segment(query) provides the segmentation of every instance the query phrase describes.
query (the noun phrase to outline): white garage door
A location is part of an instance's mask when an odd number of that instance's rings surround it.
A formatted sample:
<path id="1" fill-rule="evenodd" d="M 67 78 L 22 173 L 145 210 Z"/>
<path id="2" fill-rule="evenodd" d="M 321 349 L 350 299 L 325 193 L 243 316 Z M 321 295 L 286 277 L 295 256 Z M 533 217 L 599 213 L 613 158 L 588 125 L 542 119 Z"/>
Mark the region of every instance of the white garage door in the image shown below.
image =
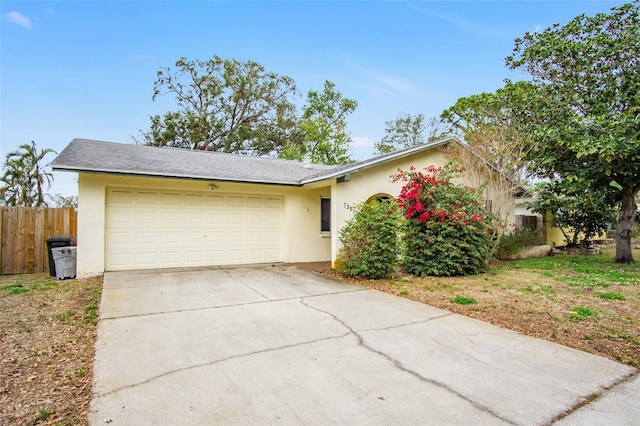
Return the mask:
<path id="1" fill-rule="evenodd" d="M 274 262 L 282 261 L 281 235 L 282 197 L 274 196 L 196 193 L 118 189 L 110 189 L 107 194 L 105 259 L 107 270 L 122 270 Z"/>

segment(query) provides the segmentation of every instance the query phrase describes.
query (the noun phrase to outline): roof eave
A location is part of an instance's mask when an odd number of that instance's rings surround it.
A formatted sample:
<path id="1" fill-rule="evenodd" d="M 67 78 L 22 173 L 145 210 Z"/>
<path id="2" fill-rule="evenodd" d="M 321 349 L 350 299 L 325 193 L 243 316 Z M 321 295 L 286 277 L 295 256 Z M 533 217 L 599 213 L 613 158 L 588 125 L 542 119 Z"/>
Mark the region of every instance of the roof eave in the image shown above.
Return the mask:
<path id="1" fill-rule="evenodd" d="M 202 180 L 221 182 L 242 183 L 287 186 L 302 186 L 301 182 L 283 181 L 269 181 L 254 179 L 236 179 L 212 176 L 174 175 L 163 173 L 151 173 L 153 172 L 143 173 L 131 171 L 104 169 L 84 168 L 52 164 L 52 171 L 60 171 L 82 173 L 103 174 L 129 176 L 163 178 L 176 179 L 193 180 L 204 181 Z"/>
<path id="2" fill-rule="evenodd" d="M 448 137 L 435 141 L 415 146 L 409 149 L 400 151 L 395 155 L 391 155 L 381 158 L 375 158 L 370 161 L 366 160 L 358 163 L 352 167 L 345 168 L 335 172 L 332 172 L 307 179 L 301 180 L 301 184 L 304 185 L 310 184 L 341 177 L 347 174 L 356 172 L 380 165 L 392 161 L 409 156 L 422 151 L 430 149 L 452 142 L 460 142 L 456 137 Z"/>

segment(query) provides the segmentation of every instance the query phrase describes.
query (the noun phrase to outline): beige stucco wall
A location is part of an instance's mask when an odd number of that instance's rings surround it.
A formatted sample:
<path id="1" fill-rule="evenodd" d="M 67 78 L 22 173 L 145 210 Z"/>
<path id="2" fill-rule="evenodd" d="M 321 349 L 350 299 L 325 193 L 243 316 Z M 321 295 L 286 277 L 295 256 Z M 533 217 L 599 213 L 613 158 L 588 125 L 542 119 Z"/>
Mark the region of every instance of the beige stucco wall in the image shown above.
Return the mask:
<path id="1" fill-rule="evenodd" d="M 440 149 L 433 149 L 418 155 L 400 159 L 372 168 L 363 170 L 350 175 L 349 181 L 336 184 L 332 201 L 336 206 L 335 219 L 335 229 L 338 231 L 344 227 L 347 221 L 353 217 L 353 213 L 346 208 L 346 204 L 350 205 L 366 201 L 372 196 L 378 194 L 388 194 L 394 197 L 398 196 L 403 182 L 391 182 L 391 177 L 400 169 L 406 170 L 413 166 L 417 168 L 424 168 L 430 165 L 441 166 L 447 163 Z M 332 240 L 331 260 L 335 261 L 340 245 L 337 232 Z"/>
<path id="2" fill-rule="evenodd" d="M 403 185 L 402 182 L 391 182 L 391 176 L 395 174 L 398 169 L 407 170 L 412 166 L 420 170 L 432 165 L 438 167 L 443 166 L 449 161 L 439 147 L 430 150 L 384 164 L 374 168 L 367 169 L 351 174 L 349 182 L 336 183 L 332 201 L 336 207 L 335 218 L 335 229 L 339 231 L 354 214 L 345 207 L 345 203 L 350 204 L 367 201 L 371 196 L 379 194 L 388 194 L 394 197 L 398 196 Z M 513 197 L 496 197 L 496 188 L 486 188 L 485 197 L 493 200 L 502 199 L 504 204 L 513 203 Z M 332 241 L 331 258 L 334 262 L 341 245 L 336 232 Z M 514 209 L 511 205 L 508 223 L 515 223 Z M 472 186 L 474 184 L 463 177 L 461 183 Z"/>
<path id="3" fill-rule="evenodd" d="M 320 233 L 320 198 L 331 198 L 331 183 L 323 183 L 308 188 L 206 181 L 138 177 L 115 175 L 79 173 L 79 181 L 77 277 L 84 278 L 101 274 L 105 271 L 105 255 L 106 193 L 108 188 L 122 188 L 160 190 L 209 191 L 208 187 L 212 182 L 218 187 L 217 192 L 230 193 L 272 195 L 283 196 L 283 261 L 290 262 L 325 261 L 331 258 L 331 238 Z"/>

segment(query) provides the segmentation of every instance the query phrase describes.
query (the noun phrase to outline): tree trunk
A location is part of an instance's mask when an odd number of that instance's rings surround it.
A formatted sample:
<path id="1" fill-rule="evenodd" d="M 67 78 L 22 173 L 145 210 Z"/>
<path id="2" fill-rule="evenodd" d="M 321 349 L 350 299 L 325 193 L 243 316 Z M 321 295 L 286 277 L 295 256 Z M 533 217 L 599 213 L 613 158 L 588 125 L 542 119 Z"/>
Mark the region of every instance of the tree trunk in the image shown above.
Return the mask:
<path id="1" fill-rule="evenodd" d="M 614 263 L 631 264 L 635 264 L 632 254 L 631 243 L 631 239 L 637 206 L 635 202 L 635 196 L 632 185 L 628 185 L 623 188 L 623 193 L 622 206 L 619 214 L 617 227 L 616 240 L 616 253 Z"/>

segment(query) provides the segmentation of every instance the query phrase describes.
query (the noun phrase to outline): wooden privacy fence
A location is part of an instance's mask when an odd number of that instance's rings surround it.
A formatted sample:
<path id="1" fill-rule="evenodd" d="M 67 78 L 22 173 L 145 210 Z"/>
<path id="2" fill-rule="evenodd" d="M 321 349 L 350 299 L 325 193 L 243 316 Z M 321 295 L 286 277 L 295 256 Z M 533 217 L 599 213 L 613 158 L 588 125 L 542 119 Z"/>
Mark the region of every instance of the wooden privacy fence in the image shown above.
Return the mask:
<path id="1" fill-rule="evenodd" d="M 0 274 L 16 274 L 49 271 L 48 259 L 47 238 L 61 236 L 72 237 L 74 246 L 77 238 L 77 208 L 43 208 L 21 207 L 0 207 Z"/>

